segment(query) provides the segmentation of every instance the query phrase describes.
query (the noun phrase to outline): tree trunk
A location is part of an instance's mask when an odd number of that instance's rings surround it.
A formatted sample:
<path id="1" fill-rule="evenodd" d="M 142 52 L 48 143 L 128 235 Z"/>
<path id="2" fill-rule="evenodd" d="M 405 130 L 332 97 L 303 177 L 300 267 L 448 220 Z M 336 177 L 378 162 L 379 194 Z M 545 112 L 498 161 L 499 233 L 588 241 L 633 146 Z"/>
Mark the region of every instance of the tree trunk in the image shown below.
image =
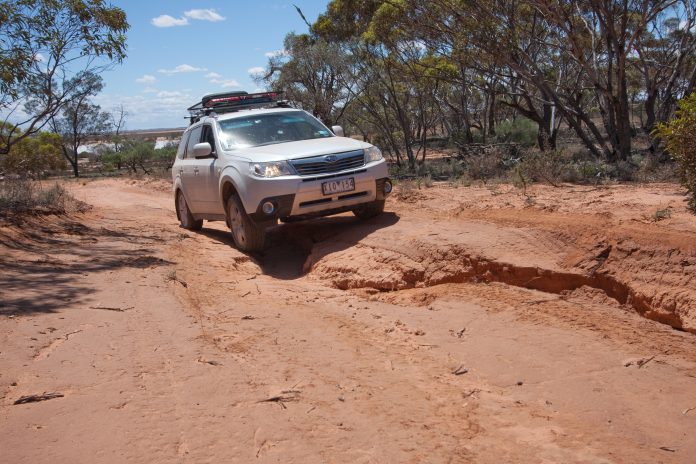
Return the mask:
<path id="1" fill-rule="evenodd" d="M 491 90 L 490 97 L 488 115 L 488 134 L 492 137 L 496 135 L 496 113 L 497 109 L 496 102 L 496 92 Z"/>
<path id="2" fill-rule="evenodd" d="M 543 104 L 543 111 L 541 120 L 538 121 L 538 127 L 537 140 L 539 148 L 542 151 L 549 149 L 555 150 L 556 146 L 555 139 L 555 131 L 553 127 L 554 109 L 553 105 L 549 104 Z"/>
<path id="3" fill-rule="evenodd" d="M 63 144 L 62 149 L 63 155 L 70 164 L 73 170 L 73 174 L 75 178 L 79 177 L 78 155 L 75 151 L 72 157 L 68 150 Z"/>

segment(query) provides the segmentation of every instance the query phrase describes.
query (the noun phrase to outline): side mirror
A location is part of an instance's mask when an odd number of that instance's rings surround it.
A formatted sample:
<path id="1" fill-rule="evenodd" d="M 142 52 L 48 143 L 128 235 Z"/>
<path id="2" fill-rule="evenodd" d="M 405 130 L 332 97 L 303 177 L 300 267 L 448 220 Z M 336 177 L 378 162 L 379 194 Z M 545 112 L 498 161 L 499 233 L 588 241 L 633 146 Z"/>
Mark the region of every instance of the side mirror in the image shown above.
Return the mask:
<path id="1" fill-rule="evenodd" d="M 212 152 L 212 147 L 208 142 L 198 143 L 198 144 L 194 145 L 193 149 L 194 157 L 198 159 L 203 158 L 209 157 Z"/>
<path id="2" fill-rule="evenodd" d="M 344 131 L 342 127 L 337 125 L 336 126 L 332 126 L 332 130 L 335 135 L 340 137 L 344 137 Z"/>

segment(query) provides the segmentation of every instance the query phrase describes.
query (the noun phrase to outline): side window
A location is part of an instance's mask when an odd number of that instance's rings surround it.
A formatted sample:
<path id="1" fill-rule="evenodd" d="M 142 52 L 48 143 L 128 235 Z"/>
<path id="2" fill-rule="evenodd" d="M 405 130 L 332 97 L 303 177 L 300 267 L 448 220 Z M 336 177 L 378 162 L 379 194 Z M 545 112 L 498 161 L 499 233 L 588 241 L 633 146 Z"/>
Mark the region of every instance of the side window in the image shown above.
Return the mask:
<path id="1" fill-rule="evenodd" d="M 188 158 L 193 158 L 193 146 L 200 142 L 200 138 L 202 129 L 202 125 L 193 129 L 190 133 L 186 148 L 186 152 L 185 157 Z"/>
<path id="2" fill-rule="evenodd" d="M 176 158 L 180 159 L 184 159 L 185 150 L 187 143 L 189 133 L 184 133 L 179 144 L 176 155 Z"/>
<path id="3" fill-rule="evenodd" d="M 211 125 L 203 125 L 203 132 L 201 142 L 207 142 L 210 144 L 213 153 L 217 152 L 216 147 L 214 132 Z"/>

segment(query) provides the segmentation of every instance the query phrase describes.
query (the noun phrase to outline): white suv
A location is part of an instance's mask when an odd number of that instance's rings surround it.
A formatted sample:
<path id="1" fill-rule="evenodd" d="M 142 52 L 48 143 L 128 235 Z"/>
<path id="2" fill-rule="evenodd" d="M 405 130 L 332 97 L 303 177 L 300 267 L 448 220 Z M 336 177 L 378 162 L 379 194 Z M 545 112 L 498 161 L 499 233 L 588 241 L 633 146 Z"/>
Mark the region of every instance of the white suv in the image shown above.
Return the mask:
<path id="1" fill-rule="evenodd" d="M 239 249 L 247 251 L 261 250 L 264 245 L 265 229 L 280 220 L 284 222 L 351 211 L 360 218 L 370 218 L 383 212 L 385 200 L 392 188 L 386 163 L 379 149 L 367 143 L 344 137 L 340 126 L 334 126 L 331 130 L 307 112 L 289 107 L 285 102 L 278 100 L 279 93 L 248 94 L 244 92 L 208 95 L 189 109 L 191 124 L 183 134 L 172 170 L 176 211 L 182 227 L 193 230 L 201 229 L 203 220 L 225 220 L 231 229 L 235 243 Z"/>

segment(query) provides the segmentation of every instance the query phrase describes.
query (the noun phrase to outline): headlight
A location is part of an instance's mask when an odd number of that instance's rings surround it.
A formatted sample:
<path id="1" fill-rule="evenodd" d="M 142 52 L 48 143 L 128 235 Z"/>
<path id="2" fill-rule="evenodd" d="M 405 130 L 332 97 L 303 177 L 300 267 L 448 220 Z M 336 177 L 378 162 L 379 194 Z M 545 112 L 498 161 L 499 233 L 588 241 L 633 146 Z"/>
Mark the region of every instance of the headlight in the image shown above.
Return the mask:
<path id="1" fill-rule="evenodd" d="M 372 146 L 364 150 L 365 156 L 365 162 L 368 163 L 381 160 L 383 157 L 381 151 L 376 147 Z"/>
<path id="2" fill-rule="evenodd" d="M 280 162 L 257 163 L 250 163 L 250 169 L 253 174 L 258 177 L 270 178 L 288 175 L 293 175 L 294 173 L 292 169 L 288 163 L 284 161 L 278 161 Z"/>

